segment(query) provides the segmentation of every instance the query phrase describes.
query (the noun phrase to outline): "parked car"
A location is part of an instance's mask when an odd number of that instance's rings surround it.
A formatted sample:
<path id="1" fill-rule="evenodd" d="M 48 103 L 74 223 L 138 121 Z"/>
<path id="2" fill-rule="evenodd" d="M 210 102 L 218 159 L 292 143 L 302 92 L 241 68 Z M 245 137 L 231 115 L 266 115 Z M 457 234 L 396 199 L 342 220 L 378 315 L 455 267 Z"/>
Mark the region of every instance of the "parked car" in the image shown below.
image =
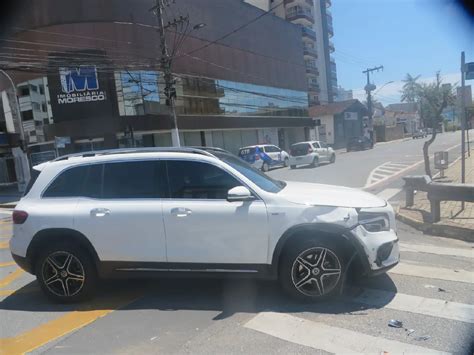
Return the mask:
<path id="1" fill-rule="evenodd" d="M 423 138 L 427 137 L 427 135 L 426 131 L 422 130 L 418 130 L 414 132 L 412 138 L 414 139 Z"/>
<path id="2" fill-rule="evenodd" d="M 175 275 L 190 277 L 215 276 L 251 276 L 259 278 L 278 279 L 289 294 L 303 300 L 317 300 L 329 297 L 339 292 L 351 261 L 358 260 L 352 269 L 359 275 L 376 275 L 386 271 L 399 262 L 399 251 L 394 210 L 385 200 L 361 190 L 319 184 L 276 181 L 233 155 L 218 149 L 162 148 L 116 150 L 67 156 L 35 167 L 31 184 L 13 212 L 13 236 L 10 241 L 10 249 L 14 259 L 21 268 L 35 275 L 42 290 L 51 299 L 61 302 L 75 302 L 91 297 L 100 279 L 111 278 L 157 277 Z"/>
<path id="3" fill-rule="evenodd" d="M 240 148 L 238 155 L 242 159 L 256 168 L 266 172 L 272 167 L 278 166 L 282 166 L 287 167 L 289 164 L 289 154 L 285 151 L 274 145 L 256 145 Z"/>
<path id="4" fill-rule="evenodd" d="M 301 142 L 293 144 L 290 148 L 290 156 L 289 163 L 291 169 L 295 169 L 298 165 L 309 165 L 312 167 L 318 166 L 321 162 L 325 162 L 334 163 L 336 159 L 336 154 L 334 150 L 323 142 L 315 141 L 309 141 L 305 142 Z"/>
<path id="5" fill-rule="evenodd" d="M 373 141 L 368 137 L 364 136 L 360 136 L 358 137 L 353 137 L 348 140 L 347 145 L 347 151 L 361 150 L 372 149 L 373 147 Z"/>

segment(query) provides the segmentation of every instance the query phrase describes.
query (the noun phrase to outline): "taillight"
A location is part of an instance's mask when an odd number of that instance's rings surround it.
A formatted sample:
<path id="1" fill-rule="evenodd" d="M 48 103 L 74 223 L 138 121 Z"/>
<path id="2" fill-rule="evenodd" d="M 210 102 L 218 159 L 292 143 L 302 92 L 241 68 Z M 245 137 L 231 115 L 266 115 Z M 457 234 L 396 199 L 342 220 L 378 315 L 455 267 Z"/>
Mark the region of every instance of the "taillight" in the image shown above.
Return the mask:
<path id="1" fill-rule="evenodd" d="M 257 153 L 255 156 L 255 160 L 259 160 L 260 158 L 260 157 Z"/>
<path id="2" fill-rule="evenodd" d="M 26 221 L 28 217 L 28 213 L 25 211 L 18 210 L 14 210 L 12 215 L 12 219 L 14 224 L 22 224 Z"/>

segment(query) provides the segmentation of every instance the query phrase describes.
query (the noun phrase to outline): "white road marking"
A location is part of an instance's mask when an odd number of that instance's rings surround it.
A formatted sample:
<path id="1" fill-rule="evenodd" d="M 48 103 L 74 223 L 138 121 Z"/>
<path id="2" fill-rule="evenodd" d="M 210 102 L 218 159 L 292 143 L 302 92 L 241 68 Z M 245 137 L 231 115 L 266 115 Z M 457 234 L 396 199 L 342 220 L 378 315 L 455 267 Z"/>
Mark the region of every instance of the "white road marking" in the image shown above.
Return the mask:
<path id="1" fill-rule="evenodd" d="M 244 325 L 247 328 L 251 329 L 294 343 L 336 354 L 353 354 L 357 353 L 370 354 L 380 354 L 386 351 L 392 354 L 447 354 L 445 353 L 423 347 L 372 336 L 342 328 L 330 326 L 323 323 L 310 321 L 287 314 L 272 312 L 261 312 Z"/>
<path id="2" fill-rule="evenodd" d="M 395 267 L 389 271 L 389 273 L 432 279 L 437 279 L 451 281 L 455 282 L 474 283 L 474 272 L 472 272 L 460 269 L 448 269 L 415 264 L 416 263 L 407 263 L 401 262 Z"/>
<path id="3" fill-rule="evenodd" d="M 403 190 L 400 188 L 387 188 L 377 194 L 377 196 L 383 199 L 388 201 L 400 192 Z"/>
<path id="4" fill-rule="evenodd" d="M 379 290 L 369 289 L 365 289 L 362 294 L 352 299 L 349 298 L 346 300 L 367 305 L 392 309 L 413 313 L 448 319 L 470 323 L 474 323 L 474 305 L 444 301 L 446 300 L 428 298 Z"/>
<path id="5" fill-rule="evenodd" d="M 430 245 L 415 244 L 399 243 L 399 247 L 400 251 L 412 252 L 416 252 L 440 255 L 453 256 L 459 256 L 469 258 L 474 258 L 474 248 L 467 249 L 469 248 L 451 248 L 441 247 Z"/>
<path id="6" fill-rule="evenodd" d="M 368 188 L 395 176 L 400 175 L 407 171 L 408 171 L 424 162 L 420 161 L 410 165 L 395 163 L 388 162 L 381 165 L 372 170 L 367 179 L 364 188 Z M 374 175 L 377 175 L 378 169 L 381 168 L 383 169 L 386 166 L 394 165 L 396 164 L 400 166 L 400 170 L 397 171 L 393 173 L 392 174 L 380 179 L 375 178 Z"/>

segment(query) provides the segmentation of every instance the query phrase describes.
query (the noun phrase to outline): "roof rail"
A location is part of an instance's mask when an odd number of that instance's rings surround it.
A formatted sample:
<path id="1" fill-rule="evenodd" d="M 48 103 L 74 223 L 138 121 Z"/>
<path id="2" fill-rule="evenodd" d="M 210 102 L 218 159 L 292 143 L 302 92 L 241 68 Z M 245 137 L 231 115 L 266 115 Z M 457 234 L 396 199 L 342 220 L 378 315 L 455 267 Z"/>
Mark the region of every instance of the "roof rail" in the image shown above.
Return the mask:
<path id="1" fill-rule="evenodd" d="M 158 147 L 147 147 L 145 148 L 122 148 L 105 150 L 91 151 L 70 154 L 61 156 L 53 160 L 53 162 L 65 160 L 75 157 L 87 157 L 109 155 L 121 154 L 144 153 L 162 152 L 179 153 L 189 153 L 200 154 L 213 157 L 215 156 L 209 151 L 220 151 L 227 152 L 219 148 L 205 149 L 201 149 L 209 147 Z"/>

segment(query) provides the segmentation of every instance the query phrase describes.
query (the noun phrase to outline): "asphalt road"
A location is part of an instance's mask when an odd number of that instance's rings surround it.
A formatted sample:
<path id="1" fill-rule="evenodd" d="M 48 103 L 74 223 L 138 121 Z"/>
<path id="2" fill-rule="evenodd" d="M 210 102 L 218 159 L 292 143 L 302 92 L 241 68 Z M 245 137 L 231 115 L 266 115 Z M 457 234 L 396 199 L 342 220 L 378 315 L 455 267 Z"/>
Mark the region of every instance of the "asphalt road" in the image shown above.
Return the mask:
<path id="1" fill-rule="evenodd" d="M 387 274 L 366 280 L 352 280 L 341 297 L 319 304 L 297 304 L 282 294 L 277 283 L 247 280 L 191 280 L 187 279 L 107 282 L 100 285 L 96 300 L 80 305 L 59 305 L 48 302 L 42 295 L 33 277 L 22 272 L 13 264 L 7 248 L 7 242 L 11 235 L 11 223 L 8 210 L 0 214 L 0 353 L 92 354 L 185 353 L 253 353 L 340 353 L 355 352 L 379 354 L 384 351 L 392 354 L 404 352 L 430 353 L 441 352 L 472 354 L 474 350 L 474 245 L 466 242 L 424 235 L 403 224 L 398 225 L 401 250 L 401 264 Z M 379 145 L 369 151 L 340 154 L 335 164 L 311 169 L 280 169 L 269 172 L 273 176 L 290 180 L 313 181 L 363 187 L 374 169 L 388 162 L 406 164 L 412 168 L 388 175 L 370 183 L 366 188 L 378 194 L 393 195 L 390 200 L 397 201 L 401 175 L 416 172 L 422 167 L 412 165 L 420 160 L 421 141 L 405 141 Z M 442 150 L 457 145 L 455 134 L 445 134 L 435 145 Z M 390 319 L 402 320 L 405 329 L 388 327 Z M 391 170 L 385 164 L 385 171 L 395 171 L 395 164 Z"/>

